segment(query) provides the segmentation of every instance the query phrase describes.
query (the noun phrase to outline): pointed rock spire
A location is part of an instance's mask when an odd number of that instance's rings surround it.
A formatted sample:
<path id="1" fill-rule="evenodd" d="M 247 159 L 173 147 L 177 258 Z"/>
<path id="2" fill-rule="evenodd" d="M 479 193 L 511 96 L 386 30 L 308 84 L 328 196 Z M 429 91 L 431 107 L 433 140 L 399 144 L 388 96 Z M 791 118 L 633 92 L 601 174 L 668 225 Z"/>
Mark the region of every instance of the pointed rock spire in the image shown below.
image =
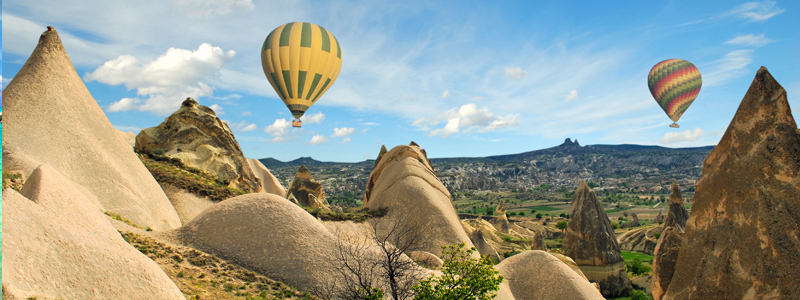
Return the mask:
<path id="1" fill-rule="evenodd" d="M 786 92 L 765 68 L 760 67 L 729 126 L 718 144 L 707 157 L 694 196 L 691 216 L 686 224 L 685 239 L 678 258 L 674 274 L 664 299 L 715 299 L 774 298 L 791 299 L 800 295 L 800 273 L 797 268 L 800 251 L 797 241 L 800 228 L 800 183 L 797 179 L 800 168 L 800 137 L 797 133 L 797 125 L 791 113 Z"/>

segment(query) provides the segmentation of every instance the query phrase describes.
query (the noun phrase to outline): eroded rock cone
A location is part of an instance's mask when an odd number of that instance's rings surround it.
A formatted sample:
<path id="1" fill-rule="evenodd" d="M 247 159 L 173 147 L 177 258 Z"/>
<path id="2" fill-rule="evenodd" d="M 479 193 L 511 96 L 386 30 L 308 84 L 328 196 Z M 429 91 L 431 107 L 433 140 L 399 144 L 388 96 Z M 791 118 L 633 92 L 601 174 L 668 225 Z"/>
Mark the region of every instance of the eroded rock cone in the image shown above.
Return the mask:
<path id="1" fill-rule="evenodd" d="M 485 238 L 481 230 L 477 229 L 471 233 L 470 238 L 472 242 L 478 251 L 482 256 L 487 256 L 496 264 L 502 260 L 499 255 L 495 248 L 488 243 Z"/>
<path id="2" fill-rule="evenodd" d="M 103 209 L 119 215 L 142 227 L 150 227 L 154 230 L 166 230 L 179 227 L 181 223 L 180 218 L 162 189 L 110 122 L 77 73 L 56 31 L 49 30 L 41 34 L 38 44 L 29 58 L 2 93 L 5 113 L 3 139 L 3 171 L 20 173 L 26 179 L 39 165 L 48 164 L 76 184 L 85 188 L 100 201 Z"/>
<path id="3" fill-rule="evenodd" d="M 800 181 L 797 174 L 800 169 L 800 137 L 797 132 L 797 125 L 791 113 L 786 92 L 763 66 L 757 73 L 728 128 L 718 144 L 706 158 L 702 176 L 696 188 L 691 215 L 686 224 L 683 242 L 672 279 L 663 299 L 793 299 L 800 295 L 800 242 Z"/>
<path id="4" fill-rule="evenodd" d="M 506 215 L 507 208 L 503 199 L 500 199 L 496 208 L 497 216 L 494 221 L 497 228 L 500 232 L 508 233 L 510 229 L 509 221 Z"/>
<path id="5" fill-rule="evenodd" d="M 327 201 L 321 184 L 315 181 L 311 175 L 310 171 L 302 164 L 290 185 L 285 198 L 296 201 L 299 205 L 314 208 L 321 208 L 327 210 L 329 210 Z"/>
<path id="6" fill-rule="evenodd" d="M 160 152 L 169 157 L 180 159 L 187 166 L 199 169 L 222 180 L 229 181 L 229 186 L 249 193 L 261 191 L 261 181 L 255 176 L 241 150 L 233 134 L 226 124 L 217 117 L 213 110 L 205 106 L 200 105 L 193 98 L 187 98 L 179 109 L 158 126 L 144 129 L 137 135 L 135 148 L 138 152 L 156 154 Z"/>
<path id="7" fill-rule="evenodd" d="M 677 184 L 673 181 L 671 188 L 671 192 L 669 209 L 668 214 L 665 221 L 665 226 L 674 226 L 678 228 L 683 233 L 685 225 L 689 217 L 689 215 L 683 204 L 683 201 Z"/>
<path id="8" fill-rule="evenodd" d="M 589 280 L 599 283 L 603 295 L 607 297 L 626 295 L 631 288 L 631 283 L 627 276 L 625 266 L 613 228 L 608 217 L 593 191 L 588 186 L 585 181 L 581 181 L 574 196 L 570 213 L 570 217 L 562 247 L 563 253 L 575 261 Z"/>
<path id="9" fill-rule="evenodd" d="M 631 213 L 632 220 L 630 224 L 631 227 L 636 227 L 640 226 L 639 219 L 638 220 L 638 215 L 635 213 Z"/>
<path id="10" fill-rule="evenodd" d="M 655 216 L 654 223 L 660 224 L 664 222 L 664 216 L 660 211 L 656 217 Z"/>
<path id="11" fill-rule="evenodd" d="M 536 250 L 547 251 L 547 248 L 544 237 L 544 235 L 545 234 L 536 232 L 532 238 L 530 250 Z"/>

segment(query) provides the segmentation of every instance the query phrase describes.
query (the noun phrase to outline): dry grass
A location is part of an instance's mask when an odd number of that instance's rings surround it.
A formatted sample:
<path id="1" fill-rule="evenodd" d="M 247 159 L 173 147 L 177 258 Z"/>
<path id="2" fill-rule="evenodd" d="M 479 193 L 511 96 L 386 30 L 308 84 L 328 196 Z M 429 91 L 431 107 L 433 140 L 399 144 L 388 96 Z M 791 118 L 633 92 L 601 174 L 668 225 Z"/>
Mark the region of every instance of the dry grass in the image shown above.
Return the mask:
<path id="1" fill-rule="evenodd" d="M 188 299 L 239 299 L 243 300 L 256 299 L 319 299 L 307 293 L 298 291 L 294 288 L 273 280 L 211 255 L 188 247 L 178 246 L 171 246 L 148 237 L 129 232 L 120 232 L 125 240 L 160 265 L 165 272 L 169 276 Z"/>
<path id="2" fill-rule="evenodd" d="M 229 182 L 217 178 L 198 169 L 187 166 L 178 159 L 159 155 L 146 154 L 138 153 L 138 157 L 153 176 L 157 182 L 164 184 L 169 184 L 201 197 L 207 197 L 211 200 L 217 202 L 246 193 L 242 191 L 228 186 Z"/>
<path id="3" fill-rule="evenodd" d="M 16 172 L 10 172 L 2 171 L 2 186 L 3 190 L 10 188 L 18 192 L 20 191 L 24 182 L 20 173 Z"/>

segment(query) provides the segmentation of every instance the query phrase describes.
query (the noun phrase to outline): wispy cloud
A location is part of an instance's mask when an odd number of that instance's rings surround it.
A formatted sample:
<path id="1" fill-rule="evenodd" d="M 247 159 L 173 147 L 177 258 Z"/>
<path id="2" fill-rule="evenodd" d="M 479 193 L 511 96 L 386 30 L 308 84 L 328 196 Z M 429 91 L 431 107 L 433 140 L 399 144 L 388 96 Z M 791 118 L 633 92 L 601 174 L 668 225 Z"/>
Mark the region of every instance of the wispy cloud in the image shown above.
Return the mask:
<path id="1" fill-rule="evenodd" d="M 169 49 L 155 60 L 145 64 L 140 64 L 138 59 L 130 55 L 123 55 L 106 62 L 83 78 L 88 81 L 96 81 L 111 85 L 123 85 L 129 89 L 137 89 L 137 95 L 149 97 L 147 99 L 135 98 L 123 98 L 111 104 L 108 110 L 115 112 L 132 110 L 147 111 L 162 115 L 167 115 L 178 109 L 182 101 L 188 97 L 197 98 L 213 94 L 213 88 L 203 81 L 215 74 L 223 66 L 231 62 L 236 53 L 232 50 L 226 51 L 203 42 L 196 50 L 189 50 L 174 48 Z"/>
<path id="2" fill-rule="evenodd" d="M 270 141 L 275 143 L 280 142 L 284 142 L 292 140 L 294 136 L 290 134 L 289 129 L 291 125 L 291 122 L 285 119 L 276 119 L 272 125 L 267 126 L 263 131 L 273 137 Z"/>
<path id="3" fill-rule="evenodd" d="M 703 83 L 704 87 L 719 86 L 724 84 L 731 80 L 744 75 L 748 74 L 747 66 L 753 61 L 752 56 L 754 50 L 750 49 L 732 51 L 724 55 L 724 57 L 712 63 L 703 76 Z"/>
<path id="4" fill-rule="evenodd" d="M 244 120 L 234 125 L 234 130 L 240 132 L 245 132 L 252 131 L 256 129 L 257 129 L 257 125 L 253 123 L 249 124 Z"/>
<path id="5" fill-rule="evenodd" d="M 660 139 L 657 141 L 661 144 L 671 144 L 680 142 L 695 141 L 704 136 L 708 134 L 698 127 L 693 130 L 688 129 L 682 132 L 668 132 Z"/>
<path id="6" fill-rule="evenodd" d="M 334 128 L 334 133 L 331 137 L 333 138 L 338 137 L 346 137 L 356 132 L 354 128 L 342 127 L 344 128 Z"/>
<path id="7" fill-rule="evenodd" d="M 316 135 L 314 136 L 313 136 L 309 143 L 311 145 L 318 145 L 323 144 L 328 142 L 329 140 L 322 135 Z"/>
<path id="8" fill-rule="evenodd" d="M 565 97 L 564 102 L 567 103 L 568 103 L 578 98 L 578 95 L 577 90 L 574 89 L 568 93 Z"/>
<path id="9" fill-rule="evenodd" d="M 316 123 L 320 124 L 325 118 L 324 114 L 320 112 L 317 113 L 312 115 L 303 115 L 300 119 L 303 123 L 308 124 L 312 124 Z"/>
<path id="10" fill-rule="evenodd" d="M 242 117 L 246 116 L 250 116 L 253 114 L 249 111 L 246 111 L 242 113 L 241 116 Z"/>
<path id="11" fill-rule="evenodd" d="M 484 99 L 484 97 L 480 96 L 476 96 L 471 98 L 468 100 L 471 102 L 479 101 Z"/>
<path id="12" fill-rule="evenodd" d="M 756 36 L 751 34 L 745 35 L 740 35 L 733 38 L 725 42 L 724 44 L 731 45 L 743 45 L 748 46 L 761 47 L 774 41 L 766 37 L 762 34 Z"/>
<path id="13" fill-rule="evenodd" d="M 519 115 L 509 114 L 505 116 L 497 116 L 486 107 L 478 109 L 476 104 L 472 103 L 451 109 L 438 116 L 430 118 L 422 118 L 415 121 L 411 124 L 423 128 L 428 128 L 428 126 L 436 126 L 443 122 L 447 122 L 444 126 L 430 131 L 428 136 L 435 136 L 440 135 L 445 138 L 460 131 L 462 127 L 465 133 L 477 129 L 481 133 L 511 126 L 517 126 Z"/>
<path id="14" fill-rule="evenodd" d="M 216 104 L 211 104 L 213 105 L 207 106 L 214 111 L 216 115 L 224 115 L 224 111 L 223 109 L 220 105 Z"/>
<path id="15" fill-rule="evenodd" d="M 201 20 L 206 19 L 210 19 L 231 14 L 252 11 L 255 7 L 252 0 L 227 0 L 223 1 L 213 0 L 175 0 L 172 6 L 172 10 L 177 14 L 193 19 L 197 19 Z"/>
<path id="16" fill-rule="evenodd" d="M 445 99 L 449 97 L 450 97 L 450 93 L 449 90 L 445 90 L 440 97 L 443 99 Z"/>
<path id="17" fill-rule="evenodd" d="M 361 125 L 368 126 L 377 126 L 381 125 L 379 123 L 371 122 L 366 122 L 362 123 L 358 123 Z"/>
<path id="18" fill-rule="evenodd" d="M 736 16 L 740 18 L 746 19 L 752 22 L 765 21 L 775 16 L 784 12 L 786 10 L 777 7 L 775 1 L 765 1 L 761 2 L 748 2 L 740 5 L 726 14 Z"/>
<path id="19" fill-rule="evenodd" d="M 505 76 L 517 80 L 519 80 L 528 75 L 528 72 L 521 69 L 523 68 L 519 67 L 506 67 L 505 70 Z"/>

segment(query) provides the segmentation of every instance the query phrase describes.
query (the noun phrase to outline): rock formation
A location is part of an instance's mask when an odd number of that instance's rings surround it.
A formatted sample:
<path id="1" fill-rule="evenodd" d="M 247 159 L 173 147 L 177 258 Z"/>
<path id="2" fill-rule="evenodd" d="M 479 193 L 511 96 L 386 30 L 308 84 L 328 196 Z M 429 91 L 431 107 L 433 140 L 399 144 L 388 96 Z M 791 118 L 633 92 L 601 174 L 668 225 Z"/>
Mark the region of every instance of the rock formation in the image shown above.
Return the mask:
<path id="1" fill-rule="evenodd" d="M 657 233 L 661 233 L 664 229 L 664 225 L 656 225 L 654 226 L 648 226 L 640 228 L 632 229 L 617 236 L 619 246 L 621 251 L 631 251 L 642 252 L 648 254 L 653 255 L 658 240 L 655 235 Z"/>
<path id="2" fill-rule="evenodd" d="M 180 290 L 156 263 L 126 242 L 109 222 L 98 199 L 87 189 L 71 181 L 45 163 L 33 171 L 20 192 L 9 189 L 3 191 L 3 278 L 4 298 L 19 299 L 148 299 L 156 295 L 161 299 L 185 299 Z"/>
<path id="3" fill-rule="evenodd" d="M 568 225 L 562 247 L 564 255 L 571 257 L 578 265 L 589 280 L 599 283 L 603 296 L 615 296 L 626 295 L 632 287 L 626 273 L 625 266 L 613 228 L 602 206 L 593 192 L 588 186 L 585 181 L 581 181 L 575 193 L 570 212 L 570 221 Z"/>
<path id="4" fill-rule="evenodd" d="M 660 224 L 664 222 L 664 218 L 665 218 L 663 214 L 659 211 L 658 215 L 655 217 L 654 222 L 655 223 L 660 225 Z"/>
<path id="5" fill-rule="evenodd" d="M 433 254 L 425 251 L 412 251 L 410 254 L 410 258 L 417 263 L 422 266 L 434 269 L 439 269 L 443 266 L 443 262 L 440 258 Z"/>
<path id="6" fill-rule="evenodd" d="M 302 164 L 289 186 L 289 188 L 286 192 L 285 198 L 294 198 L 298 205 L 314 208 L 322 208 L 326 210 L 329 210 L 323 189 L 321 184 L 315 181 L 311 175 L 310 171 Z"/>
<path id="7" fill-rule="evenodd" d="M 229 181 L 229 186 L 248 192 L 258 192 L 261 188 L 260 183 L 256 178 L 227 124 L 220 120 L 210 108 L 200 105 L 193 98 L 187 98 L 179 109 L 158 126 L 144 129 L 137 135 L 135 148 L 138 152 L 156 154 L 163 151 L 166 156 L 179 159 L 188 166 L 199 169 L 222 180 Z"/>
<path id="8" fill-rule="evenodd" d="M 39 165 L 48 164 L 75 183 L 86 188 L 99 201 L 103 208 L 128 219 L 139 226 L 162 230 L 179 227 L 182 223 L 167 197 L 122 136 L 112 125 L 86 87 L 73 66 L 56 31 L 44 31 L 29 59 L 3 91 L 3 107 L 6 113 L 3 136 L 3 171 L 20 172 L 26 179 Z"/>
<path id="9" fill-rule="evenodd" d="M 507 208 L 503 199 L 501 198 L 498 203 L 498 205 L 496 208 L 497 217 L 496 217 L 494 222 L 496 227 L 498 231 L 505 233 L 509 233 L 509 221 L 506 214 Z"/>
<path id="10" fill-rule="evenodd" d="M 247 161 L 256 178 L 260 181 L 261 187 L 262 187 L 261 192 L 275 194 L 275 195 L 284 196 L 286 195 L 286 191 L 278 180 L 259 160 L 255 159 L 247 159 Z"/>
<path id="11" fill-rule="evenodd" d="M 651 292 L 655 300 L 660 300 L 668 288 L 675 272 L 676 263 L 680 252 L 681 246 L 685 241 L 681 230 L 676 226 L 667 226 L 658 241 L 654 255 L 652 273 Z"/>
<path id="12" fill-rule="evenodd" d="M 482 256 L 487 256 L 496 264 L 502 260 L 498 254 L 495 248 L 488 243 L 484 237 L 483 232 L 479 229 L 474 231 L 470 234 L 470 238 L 476 249 Z"/>
<path id="13" fill-rule="evenodd" d="M 532 240 L 530 248 L 532 250 L 536 250 L 547 251 L 547 246 L 545 242 L 544 235 L 545 234 L 539 233 L 535 233 L 533 237 L 530 239 Z"/>
<path id="14" fill-rule="evenodd" d="M 638 217 L 639 216 L 635 213 L 631 213 L 632 222 L 631 220 L 630 225 L 632 227 L 639 227 L 640 225 Z"/>
<path id="15" fill-rule="evenodd" d="M 426 156 L 418 146 L 411 146 L 399 145 L 383 155 L 376 168 L 372 171 L 368 180 L 368 185 L 365 195 L 364 207 L 371 210 L 388 209 L 386 217 L 393 222 L 399 222 L 422 227 L 431 241 L 428 249 L 421 249 L 439 256 L 441 254 L 441 246 L 465 243 L 469 248 L 473 245 L 460 223 L 458 216 L 453 206 L 449 193 L 436 176 L 432 166 Z"/>
<path id="16" fill-rule="evenodd" d="M 668 214 L 665 221 L 665 226 L 674 226 L 680 229 L 683 233 L 686 222 L 689 217 L 689 215 L 683 204 L 683 201 L 677 184 L 673 181 L 671 188 L 671 192 L 669 209 Z"/>
<path id="17" fill-rule="evenodd" d="M 792 299 L 800 295 L 800 270 L 797 266 L 800 258 L 800 195 L 800 137 L 787 100 L 787 93 L 765 68 L 761 66 L 729 126 L 717 145 L 705 160 L 703 174 L 696 187 L 691 215 L 686 224 L 684 237 L 671 282 L 663 299 Z"/>
<path id="18" fill-rule="evenodd" d="M 504 282 L 508 282 L 511 291 L 516 299 L 605 299 L 591 283 L 574 271 L 566 264 L 552 255 L 543 251 L 534 250 L 524 252 L 508 258 L 496 266 L 496 267 L 505 278 Z"/>

